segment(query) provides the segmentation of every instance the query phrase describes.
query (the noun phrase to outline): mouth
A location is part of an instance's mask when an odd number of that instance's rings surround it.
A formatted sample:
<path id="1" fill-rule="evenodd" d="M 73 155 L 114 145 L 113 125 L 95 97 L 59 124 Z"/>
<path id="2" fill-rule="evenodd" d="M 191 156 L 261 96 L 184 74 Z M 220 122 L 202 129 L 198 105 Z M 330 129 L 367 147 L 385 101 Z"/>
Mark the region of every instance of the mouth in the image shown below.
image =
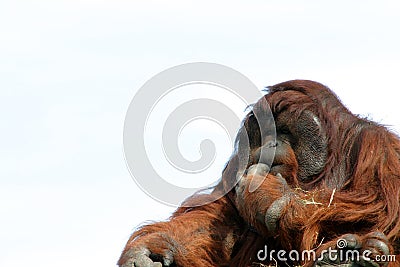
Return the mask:
<path id="1" fill-rule="evenodd" d="M 257 162 L 259 163 L 252 164 L 247 168 L 246 173 L 248 175 L 258 175 L 265 176 L 269 173 L 275 174 L 284 172 L 285 166 L 286 165 L 279 163 L 273 163 L 270 167 L 268 164 L 261 162 Z"/>
<path id="2" fill-rule="evenodd" d="M 257 164 L 253 164 L 247 168 L 246 173 L 246 175 L 256 175 L 265 176 L 269 173 L 271 168 L 266 164 L 264 163 L 255 163 Z"/>
<path id="3" fill-rule="evenodd" d="M 268 174 L 270 174 L 277 177 L 281 179 L 287 183 L 291 181 L 291 179 L 287 180 L 286 178 L 282 178 L 286 176 L 285 170 L 287 169 L 287 166 L 283 164 L 272 164 L 271 168 L 270 166 L 264 163 L 257 163 L 250 165 L 246 170 L 244 175 L 247 176 L 251 177 L 251 181 L 249 187 L 249 191 L 250 193 L 256 190 L 263 183 L 265 179 L 267 179 Z"/>

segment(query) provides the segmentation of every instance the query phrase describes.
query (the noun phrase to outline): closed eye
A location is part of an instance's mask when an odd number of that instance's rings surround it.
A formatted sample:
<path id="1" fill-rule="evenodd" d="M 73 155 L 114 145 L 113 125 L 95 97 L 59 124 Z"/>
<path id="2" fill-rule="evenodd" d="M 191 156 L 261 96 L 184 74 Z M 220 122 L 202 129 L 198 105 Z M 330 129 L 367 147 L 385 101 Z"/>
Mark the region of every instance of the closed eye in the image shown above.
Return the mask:
<path id="1" fill-rule="evenodd" d="M 282 134 L 286 135 L 290 135 L 291 133 L 288 127 L 286 126 L 282 126 L 284 127 L 279 128 L 279 133 Z"/>

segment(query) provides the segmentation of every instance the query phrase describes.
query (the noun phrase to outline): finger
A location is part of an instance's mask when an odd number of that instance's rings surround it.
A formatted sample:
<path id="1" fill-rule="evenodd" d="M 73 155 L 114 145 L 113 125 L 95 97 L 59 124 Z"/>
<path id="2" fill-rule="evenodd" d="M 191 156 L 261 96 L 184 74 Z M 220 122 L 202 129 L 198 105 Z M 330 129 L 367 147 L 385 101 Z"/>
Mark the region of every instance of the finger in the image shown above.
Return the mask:
<path id="1" fill-rule="evenodd" d="M 283 191 L 285 191 L 289 190 L 290 187 L 289 186 L 287 183 L 287 182 L 283 177 L 281 174 L 282 173 L 278 173 L 277 172 L 276 177 L 280 183 L 281 183 L 283 187 Z"/>
<path id="2" fill-rule="evenodd" d="M 274 201 L 268 209 L 265 216 L 265 223 L 269 232 L 273 235 L 276 233 L 277 223 L 282 214 L 283 210 L 287 206 L 291 199 L 289 195 L 285 195 L 281 197 Z"/>
<path id="3" fill-rule="evenodd" d="M 341 247 L 341 248 L 354 249 L 360 249 L 362 246 L 362 241 L 361 241 L 359 236 L 355 234 L 346 234 L 342 236 L 341 237 L 337 242 L 339 242 L 339 240 L 345 240 L 345 247 Z"/>
<path id="4" fill-rule="evenodd" d="M 171 251 L 167 251 L 164 256 L 163 259 L 164 266 L 171 266 L 174 261 L 173 254 Z"/>
<path id="5" fill-rule="evenodd" d="M 376 262 L 370 259 L 366 259 L 362 257 L 361 257 L 359 261 L 357 261 L 357 264 L 361 265 L 359 266 L 368 267 L 380 267 L 379 263 Z"/>
<path id="6" fill-rule="evenodd" d="M 258 163 L 251 166 L 249 168 L 247 172 L 248 177 L 249 176 L 251 175 L 253 176 L 248 189 L 250 193 L 254 192 L 263 182 L 265 179 L 270 169 L 268 165 L 262 163 Z"/>
<path id="7" fill-rule="evenodd" d="M 268 165 L 263 163 L 257 163 L 259 164 L 254 164 L 249 167 L 247 171 L 247 175 L 259 175 L 263 176 L 267 175 L 270 169 Z"/>
<path id="8" fill-rule="evenodd" d="M 138 255 L 134 261 L 134 267 L 148 267 L 161 266 L 159 265 L 155 265 L 155 264 L 148 256 L 144 255 Z M 161 264 L 160 262 L 159 264 Z"/>

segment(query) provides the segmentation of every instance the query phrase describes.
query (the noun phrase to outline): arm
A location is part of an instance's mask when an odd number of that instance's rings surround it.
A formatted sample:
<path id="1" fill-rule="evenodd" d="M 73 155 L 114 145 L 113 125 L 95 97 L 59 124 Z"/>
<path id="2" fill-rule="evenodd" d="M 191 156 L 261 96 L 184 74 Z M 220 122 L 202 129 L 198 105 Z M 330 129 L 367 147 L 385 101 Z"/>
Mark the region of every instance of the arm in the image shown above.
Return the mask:
<path id="1" fill-rule="evenodd" d="M 303 265 L 309 267 L 313 266 L 328 267 L 336 266 L 340 264 L 349 264 L 345 266 L 361 266 L 375 267 L 386 266 L 389 262 L 380 262 L 379 259 L 391 259 L 387 257 L 394 252 L 382 229 L 371 227 L 368 219 L 381 217 L 376 214 L 384 209 L 381 202 L 377 202 L 375 208 L 370 212 L 371 218 L 365 218 L 366 206 L 351 202 L 348 197 L 348 192 L 338 191 L 335 196 L 335 191 L 323 190 L 307 191 L 291 189 L 280 174 L 274 175 L 260 173 L 260 167 L 255 174 L 249 169 L 249 174 L 241 179 L 236 190 L 237 197 L 236 201 L 238 206 L 239 212 L 243 218 L 257 228 L 260 233 L 278 240 L 283 248 L 288 252 L 294 249 L 299 252 L 308 251 L 315 251 L 316 258 L 312 260 L 299 259 Z M 258 180 L 263 179 L 260 185 L 253 193 L 248 190 L 249 186 L 254 179 Z M 361 256 L 357 258 L 346 257 L 346 250 Z M 357 228 L 352 231 L 347 226 L 357 224 Z M 388 266 L 397 266 L 398 262 L 390 262 Z M 366 252 L 369 257 L 363 259 L 362 254 Z M 354 230 L 358 230 L 360 234 L 353 233 Z M 327 254 L 331 249 L 334 254 Z"/>
<path id="2" fill-rule="evenodd" d="M 160 262 L 165 266 L 169 266 L 173 264 L 184 267 L 189 266 L 226 266 L 229 262 L 232 250 L 240 230 L 240 219 L 234 207 L 228 197 L 224 196 L 218 200 L 207 205 L 191 208 L 180 208 L 174 213 L 169 221 L 165 222 L 161 222 L 141 227 L 138 231 L 134 232 L 128 241 L 119 261 L 117 265 L 125 267 L 131 266 L 144 267 L 161 266 Z"/>

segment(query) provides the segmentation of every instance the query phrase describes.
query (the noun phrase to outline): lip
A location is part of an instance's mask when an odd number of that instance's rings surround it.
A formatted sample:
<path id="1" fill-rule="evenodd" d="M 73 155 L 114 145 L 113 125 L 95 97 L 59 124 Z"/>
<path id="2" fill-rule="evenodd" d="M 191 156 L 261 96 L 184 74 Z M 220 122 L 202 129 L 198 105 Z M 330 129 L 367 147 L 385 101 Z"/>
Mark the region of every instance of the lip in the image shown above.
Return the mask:
<path id="1" fill-rule="evenodd" d="M 286 164 L 274 164 L 276 165 L 272 165 L 272 167 L 270 169 L 270 173 L 272 172 L 273 174 L 280 173 L 284 173 L 286 168 L 285 165 Z"/>
<path id="2" fill-rule="evenodd" d="M 251 167 L 258 164 L 267 166 L 267 167 L 262 168 L 267 170 L 263 171 L 263 175 L 264 173 L 265 175 L 272 172 L 276 173 L 280 173 L 282 171 L 281 168 L 283 168 L 285 164 L 279 163 L 274 163 L 270 166 L 268 166 L 269 165 L 262 162 L 259 162 L 255 163 L 248 165 L 245 171 L 245 175 L 247 175 L 249 173 L 249 169 L 251 169 Z"/>
<path id="3" fill-rule="evenodd" d="M 281 163 L 277 164 L 272 164 L 271 169 L 276 167 L 280 167 L 285 165 L 283 164 L 279 164 Z"/>
<path id="4" fill-rule="evenodd" d="M 246 170 L 246 175 L 253 175 L 257 174 L 258 175 L 265 176 L 270 172 L 270 168 L 267 164 L 261 163 L 257 163 L 249 166 Z"/>

